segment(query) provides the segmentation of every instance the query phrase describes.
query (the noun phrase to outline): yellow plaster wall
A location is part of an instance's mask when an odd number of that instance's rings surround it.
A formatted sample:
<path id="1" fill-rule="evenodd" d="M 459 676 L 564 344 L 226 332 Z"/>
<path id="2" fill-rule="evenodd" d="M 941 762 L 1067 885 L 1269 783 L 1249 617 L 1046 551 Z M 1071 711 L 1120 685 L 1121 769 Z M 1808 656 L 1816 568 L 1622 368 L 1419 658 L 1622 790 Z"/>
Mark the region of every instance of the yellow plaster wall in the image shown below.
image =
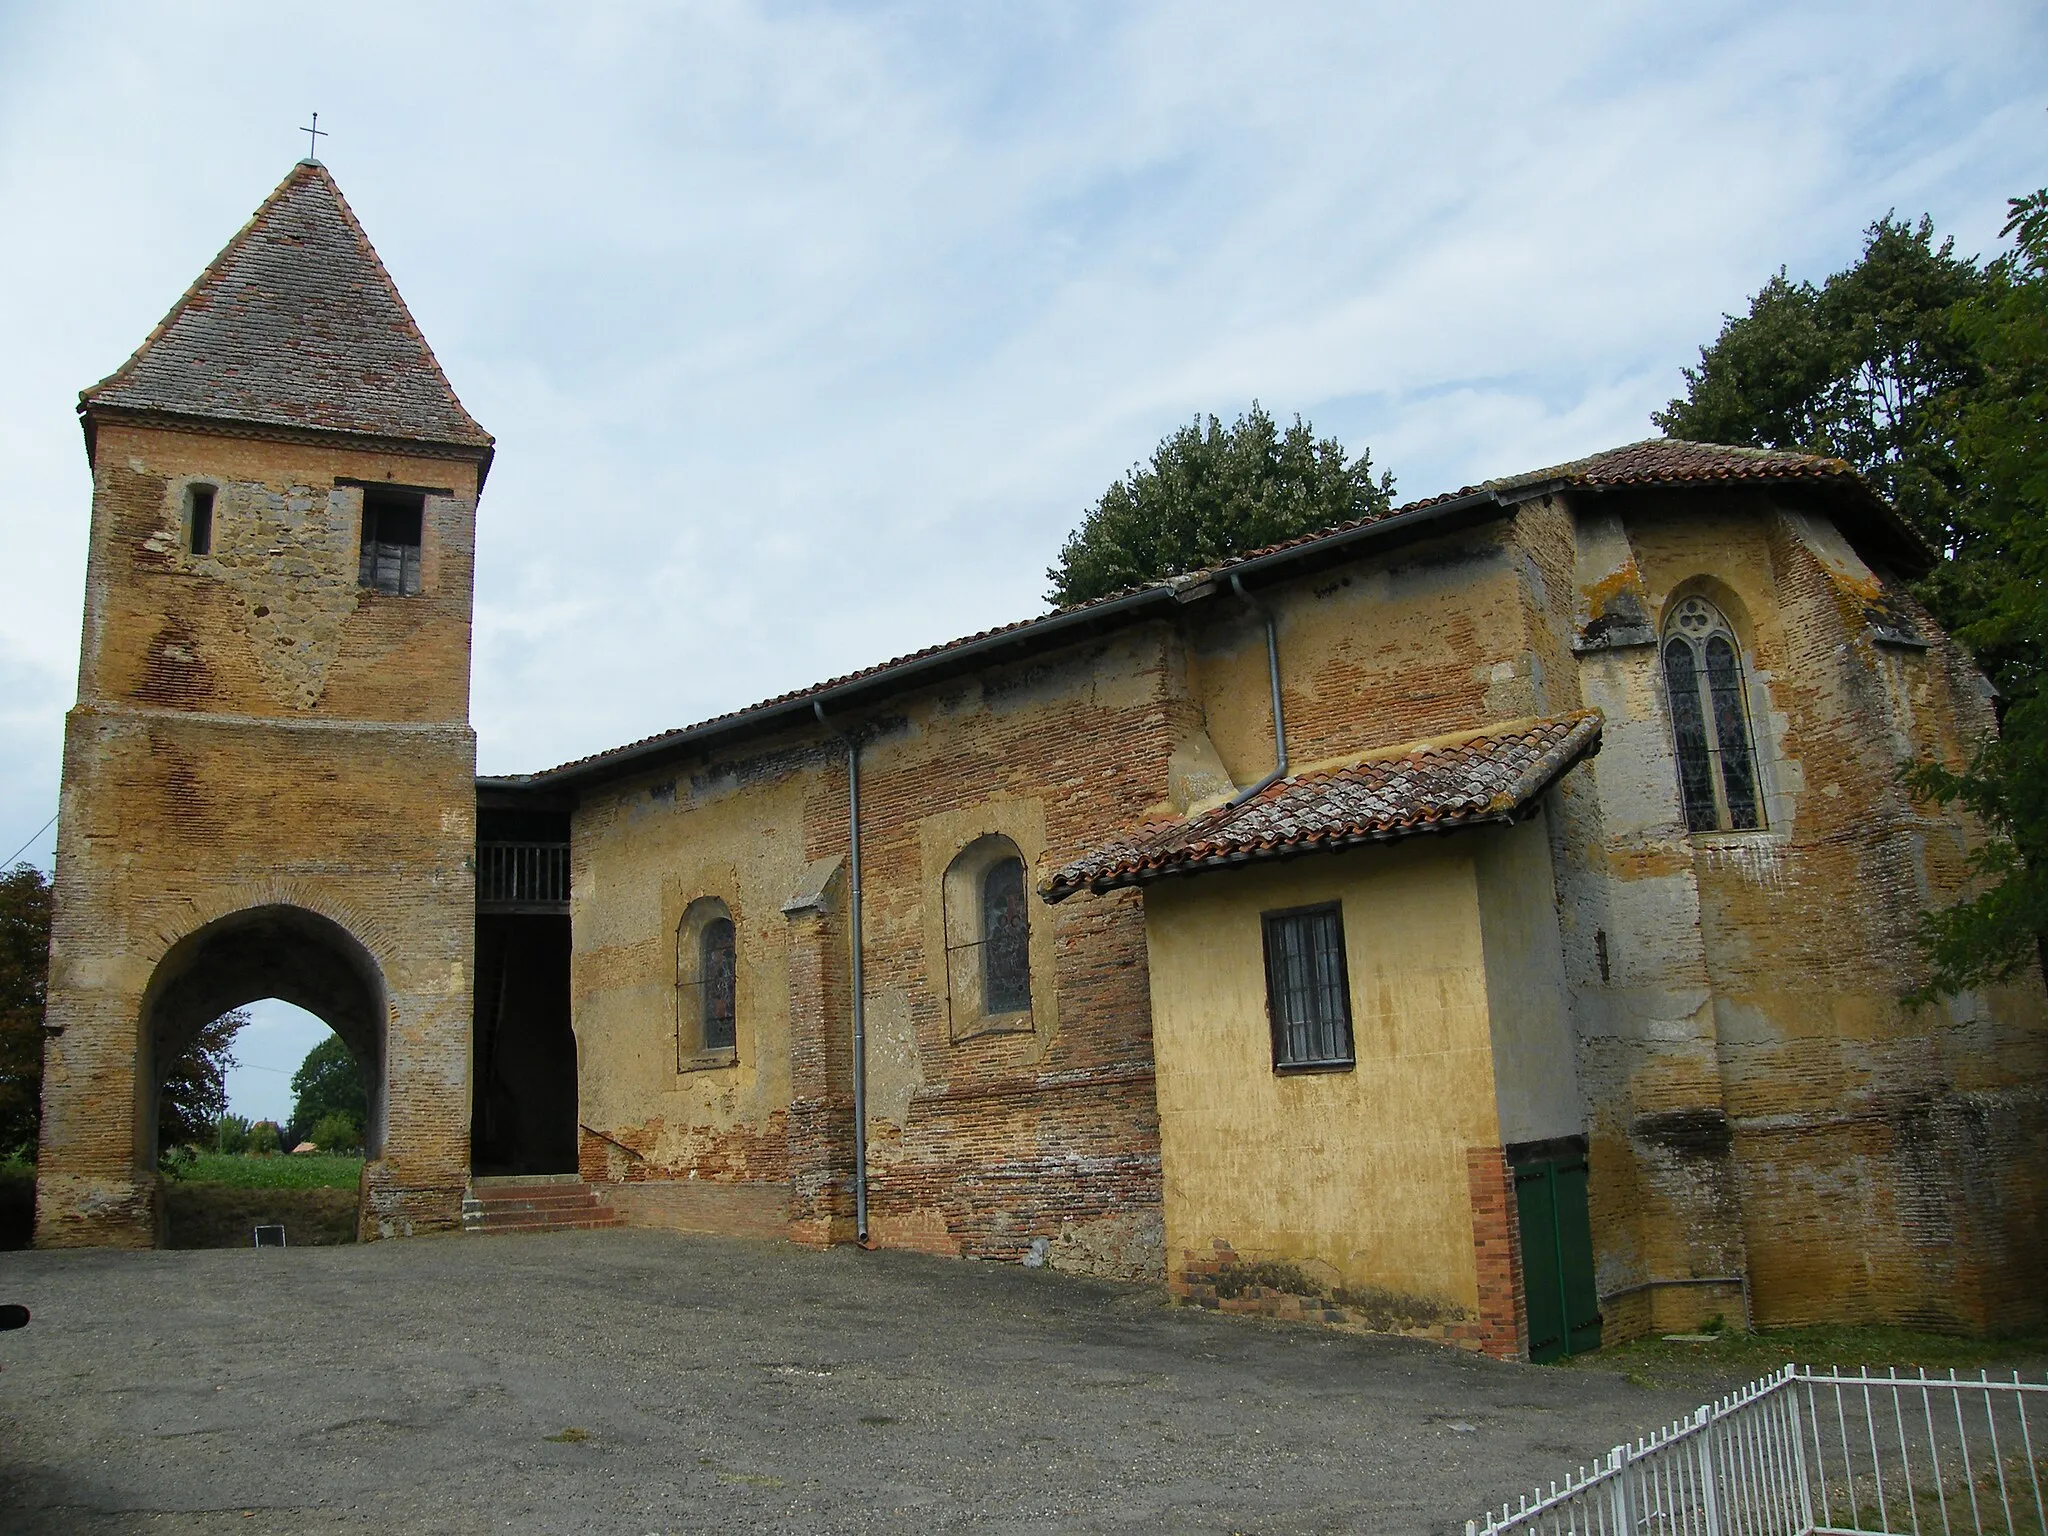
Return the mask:
<path id="1" fill-rule="evenodd" d="M 1170 1275 L 1221 1238 L 1245 1262 L 1276 1261 L 1296 1266 L 1331 1291 L 1373 1288 L 1470 1314 L 1478 1305 L 1466 1149 L 1499 1144 L 1473 838 L 1423 841 L 1151 885 L 1146 905 Z M 1261 912 L 1332 900 L 1342 902 L 1357 1066 L 1349 1072 L 1279 1075 L 1273 1071 L 1265 1001 Z"/>
<path id="2" fill-rule="evenodd" d="M 572 836 L 572 1017 L 579 1050 L 579 1121 L 608 1137 L 621 1162 L 618 1177 L 667 1176 L 676 1170 L 727 1180 L 759 1181 L 785 1178 L 786 1143 L 777 1116 L 790 1102 L 787 903 L 804 883 L 806 867 L 799 835 L 806 792 L 801 774 L 738 781 L 662 774 L 634 781 L 578 809 Z M 687 907 L 703 896 L 723 901 L 736 927 L 736 1049 L 730 1062 L 691 1067 L 695 1041 L 688 1026 L 679 1069 L 675 934 Z"/>

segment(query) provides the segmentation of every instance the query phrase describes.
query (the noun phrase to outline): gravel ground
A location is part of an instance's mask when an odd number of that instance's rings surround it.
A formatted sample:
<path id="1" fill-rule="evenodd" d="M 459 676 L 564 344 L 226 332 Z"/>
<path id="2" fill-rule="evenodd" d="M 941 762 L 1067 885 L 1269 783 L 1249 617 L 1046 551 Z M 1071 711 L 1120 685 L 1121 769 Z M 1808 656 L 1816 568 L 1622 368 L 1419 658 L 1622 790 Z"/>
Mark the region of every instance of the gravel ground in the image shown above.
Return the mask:
<path id="1" fill-rule="evenodd" d="M 584 1532 L 960 1530 L 1452 1532 L 1469 1516 L 1694 1405 L 1694 1395 L 1640 1389 L 1610 1375 L 1496 1364 L 1432 1345 L 1353 1337 L 1162 1306 L 1158 1293 L 1008 1266 L 620 1230 L 543 1236 L 455 1237 L 295 1250 L 0 1253 L 0 1300 L 29 1304 L 34 1323 L 0 1338 L 0 1530 L 11 1532 Z"/>

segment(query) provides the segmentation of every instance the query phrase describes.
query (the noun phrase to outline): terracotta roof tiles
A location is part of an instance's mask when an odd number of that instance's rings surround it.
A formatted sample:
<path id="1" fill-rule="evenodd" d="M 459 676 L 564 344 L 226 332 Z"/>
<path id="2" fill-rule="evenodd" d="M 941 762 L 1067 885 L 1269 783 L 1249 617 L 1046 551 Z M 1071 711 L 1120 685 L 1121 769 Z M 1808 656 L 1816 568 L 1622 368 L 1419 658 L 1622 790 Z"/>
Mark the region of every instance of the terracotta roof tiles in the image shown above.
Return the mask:
<path id="1" fill-rule="evenodd" d="M 1312 768 L 1270 784 L 1248 799 L 1226 803 L 1179 822 L 1135 833 L 1067 865 L 1047 879 L 1040 894 L 1055 902 L 1084 889 L 1101 892 L 1179 874 L 1391 840 L 1424 832 L 1516 819 L 1571 766 L 1598 750 L 1602 718 L 1596 710 L 1563 716 L 1497 724 L 1463 736 L 1402 746 L 1331 766 Z"/>
<path id="2" fill-rule="evenodd" d="M 298 163 L 119 370 L 80 394 L 80 412 L 103 408 L 178 415 L 278 427 L 324 430 L 488 450 L 494 440 L 463 408 L 380 260 L 326 168 L 313 160 Z"/>

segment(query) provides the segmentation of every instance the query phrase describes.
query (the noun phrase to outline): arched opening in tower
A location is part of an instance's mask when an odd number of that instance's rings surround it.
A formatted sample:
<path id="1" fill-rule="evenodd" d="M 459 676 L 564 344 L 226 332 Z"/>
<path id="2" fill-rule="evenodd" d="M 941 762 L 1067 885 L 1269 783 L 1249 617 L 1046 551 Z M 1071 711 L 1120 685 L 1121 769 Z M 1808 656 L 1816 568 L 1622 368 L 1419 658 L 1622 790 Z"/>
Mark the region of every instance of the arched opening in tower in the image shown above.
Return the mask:
<path id="1" fill-rule="evenodd" d="M 357 940 L 332 920 L 299 907 L 268 906 L 231 914 L 186 937 L 161 962 L 144 997 L 144 1036 L 148 1060 L 139 1082 L 136 1148 L 138 1169 L 152 1168 L 169 1132 L 180 1140 L 190 1109 L 178 1078 L 202 1032 L 219 1030 L 221 1021 L 252 1002 L 275 998 L 309 1012 L 328 1025 L 343 1045 L 364 1090 L 361 1142 L 367 1156 L 381 1156 L 385 1133 L 387 1096 L 384 981 L 374 960 Z"/>

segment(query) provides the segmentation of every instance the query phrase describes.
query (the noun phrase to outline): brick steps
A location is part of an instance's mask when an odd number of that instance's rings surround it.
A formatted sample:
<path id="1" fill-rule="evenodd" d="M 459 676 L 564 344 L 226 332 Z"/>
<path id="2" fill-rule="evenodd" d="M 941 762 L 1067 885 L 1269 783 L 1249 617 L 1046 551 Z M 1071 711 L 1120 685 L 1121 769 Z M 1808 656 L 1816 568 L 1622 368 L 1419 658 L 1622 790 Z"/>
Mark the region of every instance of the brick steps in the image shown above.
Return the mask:
<path id="1" fill-rule="evenodd" d="M 588 1184 L 569 1175 L 530 1179 L 475 1179 L 463 1202 L 462 1225 L 465 1232 L 487 1234 L 591 1230 L 624 1226 L 624 1216 Z"/>

